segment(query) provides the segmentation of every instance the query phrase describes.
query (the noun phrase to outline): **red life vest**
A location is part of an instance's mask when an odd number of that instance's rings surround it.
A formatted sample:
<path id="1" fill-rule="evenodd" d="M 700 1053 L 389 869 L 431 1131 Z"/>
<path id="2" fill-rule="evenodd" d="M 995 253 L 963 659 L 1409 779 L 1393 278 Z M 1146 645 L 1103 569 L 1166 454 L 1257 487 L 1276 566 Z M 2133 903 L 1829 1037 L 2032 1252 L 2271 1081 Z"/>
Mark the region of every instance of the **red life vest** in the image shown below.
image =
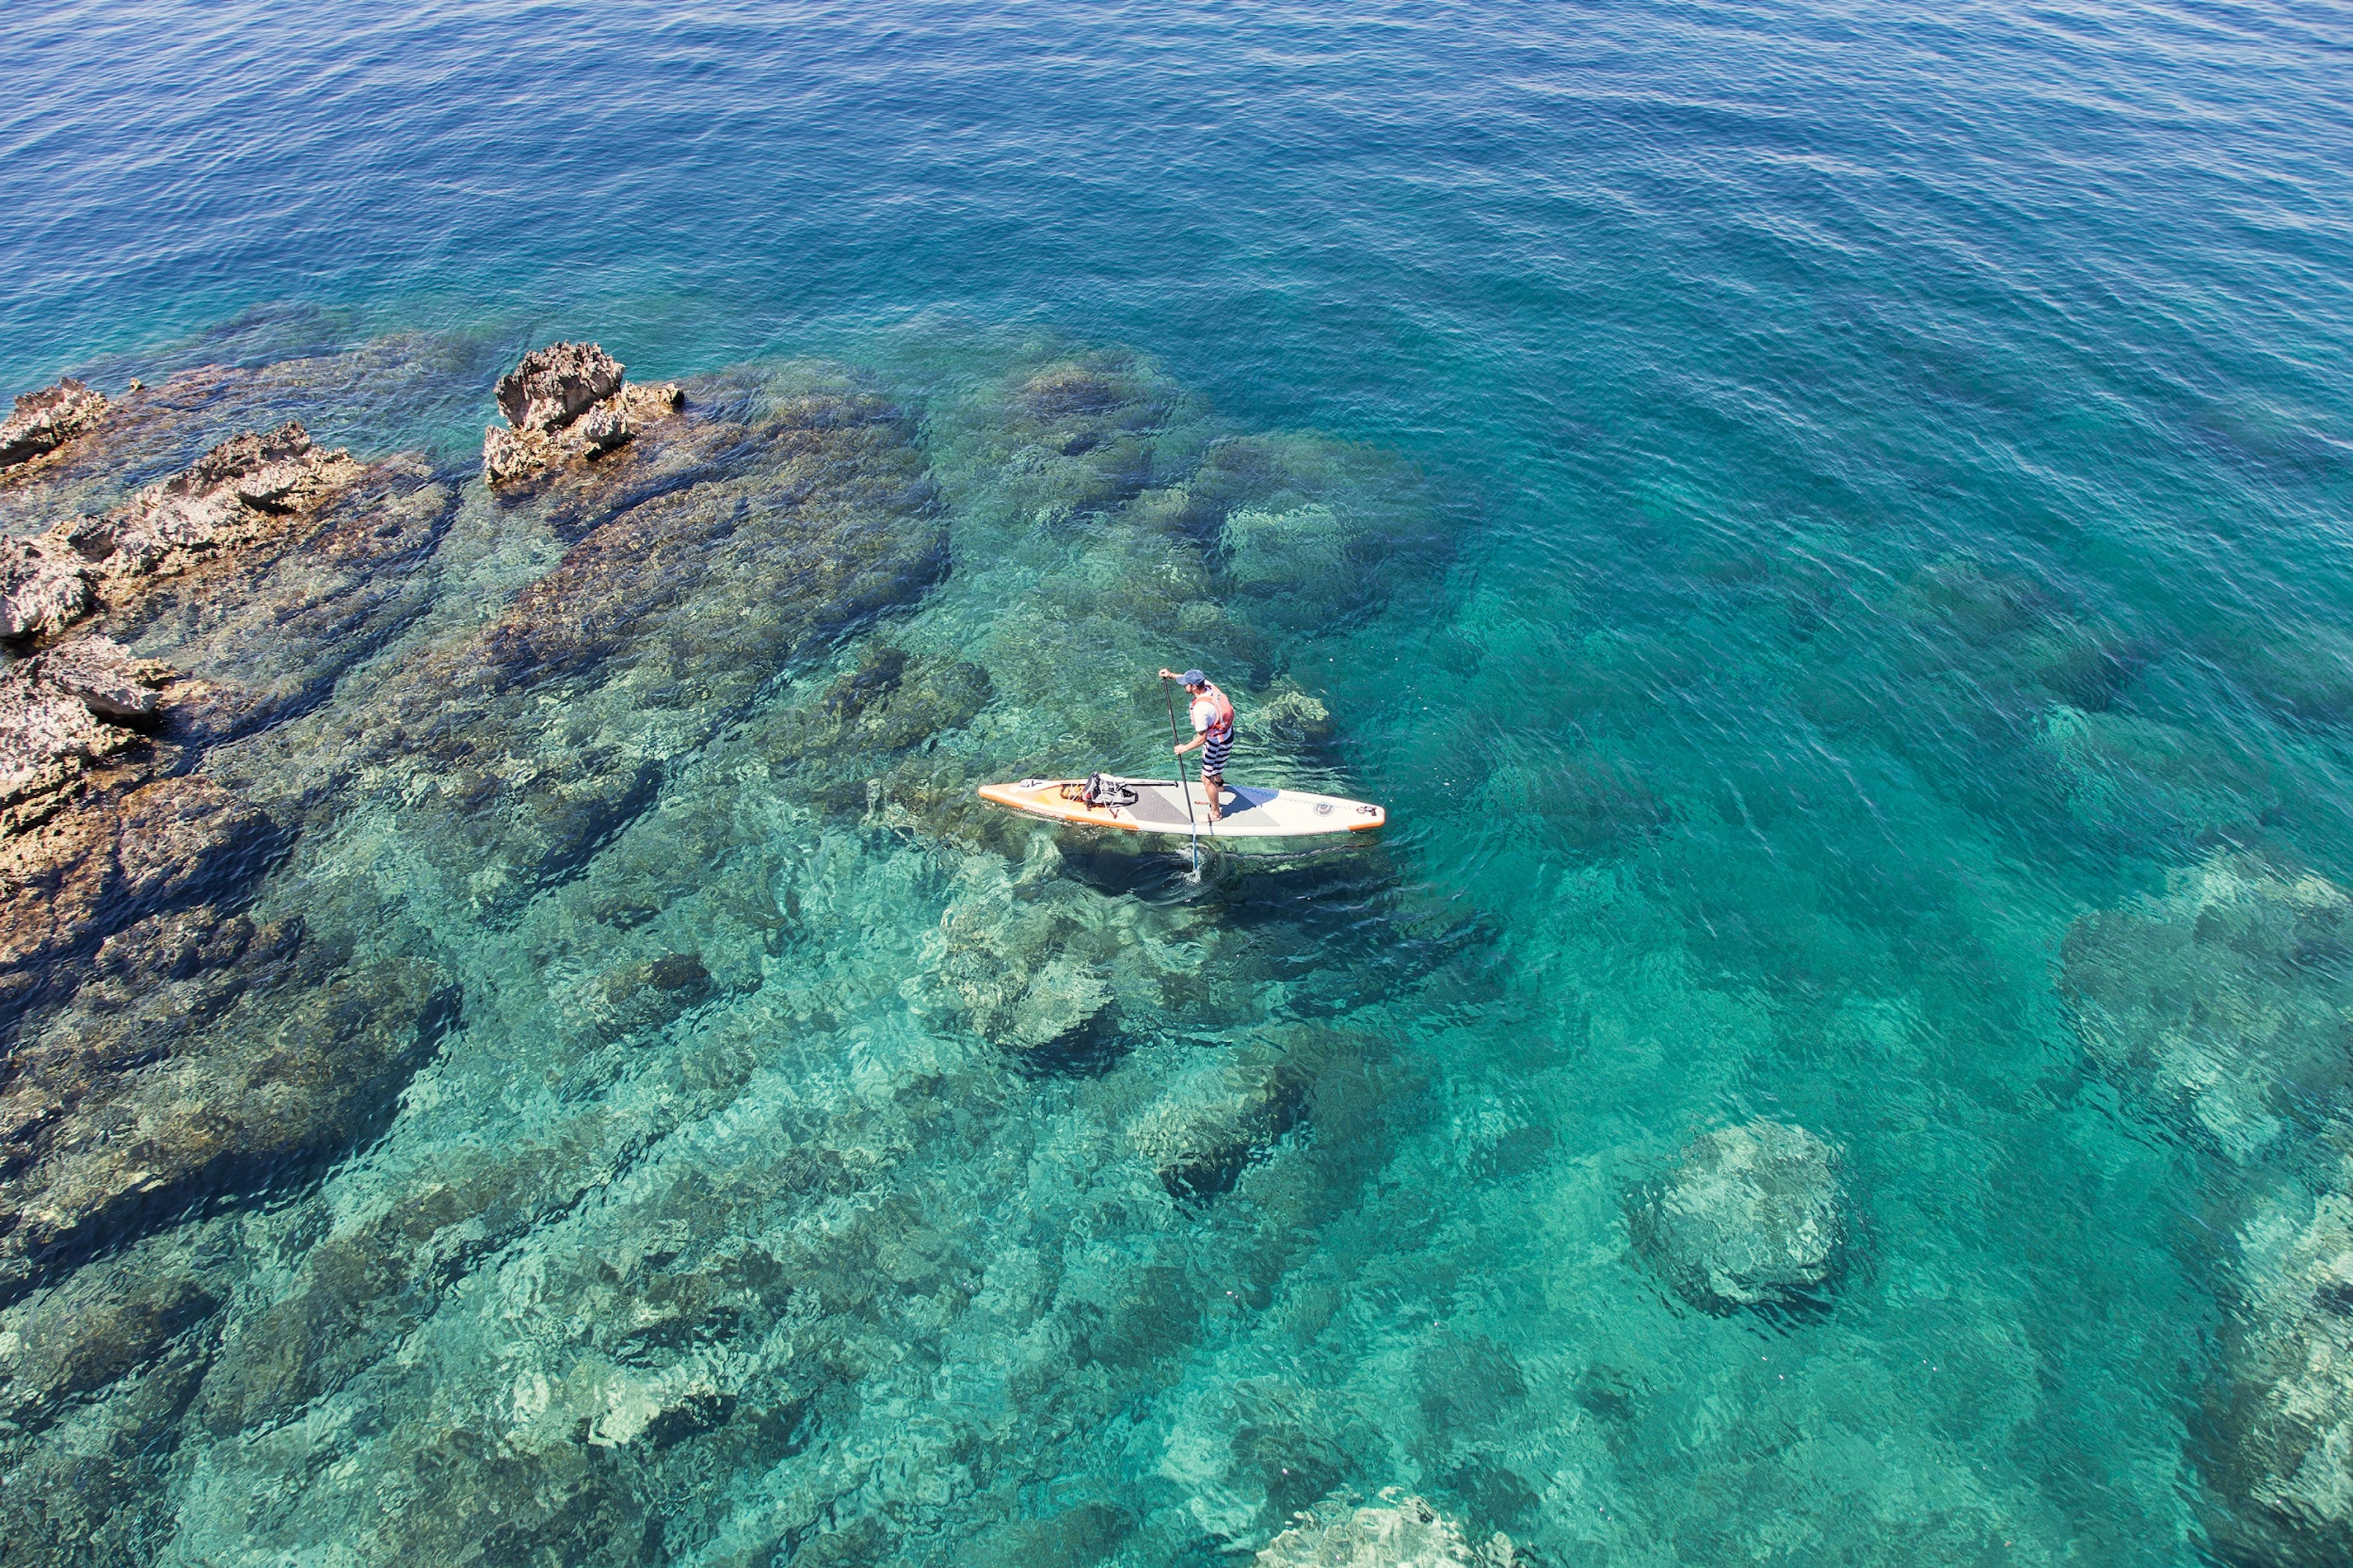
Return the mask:
<path id="1" fill-rule="evenodd" d="M 1230 736 L 1235 720 L 1235 710 L 1229 700 L 1214 683 L 1206 683 L 1203 700 L 1210 703 L 1212 710 L 1210 722 L 1203 732 L 1209 740 L 1222 742 Z"/>

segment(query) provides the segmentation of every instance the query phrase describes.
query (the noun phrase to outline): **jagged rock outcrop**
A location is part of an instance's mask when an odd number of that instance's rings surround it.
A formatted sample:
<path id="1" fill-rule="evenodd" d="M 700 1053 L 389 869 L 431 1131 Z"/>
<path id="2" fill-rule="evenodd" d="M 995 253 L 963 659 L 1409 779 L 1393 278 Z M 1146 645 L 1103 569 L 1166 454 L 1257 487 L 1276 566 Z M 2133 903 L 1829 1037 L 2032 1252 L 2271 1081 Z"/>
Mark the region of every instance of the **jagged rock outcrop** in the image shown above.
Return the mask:
<path id="1" fill-rule="evenodd" d="M 27 1007 L 71 994 L 103 942 L 143 921 L 236 895 L 285 847 L 285 833 L 269 816 L 198 774 L 163 777 L 126 789 L 120 775 L 100 781 L 86 795 L 35 825 L 0 837 L 0 1038 L 12 1033 Z"/>
<path id="2" fill-rule="evenodd" d="M 103 395 L 69 376 L 44 389 L 16 396 L 11 416 L 0 425 L 0 469 L 9 468 L 47 455 L 103 420 L 111 406 Z"/>
<path id="3" fill-rule="evenodd" d="M 596 344 L 561 342 L 531 353 L 497 384 L 496 399 L 510 425 L 485 428 L 482 468 L 485 479 L 494 486 L 510 484 L 567 462 L 598 456 L 628 443 L 645 423 L 677 411 L 684 396 L 675 383 L 650 387 L 628 387 L 622 379 L 625 367 Z"/>
<path id="4" fill-rule="evenodd" d="M 0 1032 L 12 1045 L 0 1090 L 0 1298 L 206 1204 L 299 1181 L 372 1132 L 429 1047 L 439 978 L 429 967 L 398 960 L 353 964 L 340 948 L 302 943 L 299 926 L 258 923 L 237 908 L 291 837 L 280 819 L 196 769 L 203 743 L 299 706 L 417 609 L 413 588 L 366 584 L 430 549 L 448 506 L 413 458 L 366 466 L 313 443 L 299 421 L 221 441 L 179 474 L 145 487 L 111 510 L 0 544 L 0 631 L 36 647 L 0 676 Z M 265 680 L 255 688 L 206 680 L 123 646 L 126 640 Z M 108 632 L 50 641 L 82 622 Z"/>
<path id="5" fill-rule="evenodd" d="M 300 715 L 327 700 L 347 671 L 378 652 L 425 612 L 432 601 L 432 579 L 422 568 L 452 521 L 458 493 L 415 457 L 396 457 L 367 464 L 349 483 L 326 492 L 236 548 L 210 552 L 172 574 L 104 584 L 101 624 L 111 636 L 162 658 L 192 678 L 173 693 L 168 735 L 183 746 L 208 746 Z"/>
<path id="6" fill-rule="evenodd" d="M 2227 851 L 2168 877 L 2165 893 L 2085 915 L 2074 922 L 2062 946 L 2060 988 L 2092 1061 L 2137 1108 L 2237 1163 L 2258 1159 L 2291 1128 L 2315 1129 L 2353 1110 L 2353 896 L 2318 874 L 2282 868 L 2255 856 Z"/>
<path id="7" fill-rule="evenodd" d="M 30 538 L 69 518 L 102 515 L 123 509 L 145 488 L 185 469 L 209 450 L 246 431 L 269 431 L 299 419 L 316 434 L 327 428 L 354 433 L 326 444 L 362 439 L 356 432 L 415 427 L 417 422 L 462 421 L 499 368 L 483 346 L 468 341 L 403 333 L 324 353 L 316 348 L 321 322 L 281 322 L 295 333 L 280 346 L 286 356 L 259 360 L 249 331 L 208 333 L 175 356 L 181 366 L 161 379 L 132 383 L 111 404 L 104 420 L 38 460 L 0 468 L 0 533 Z M 125 363 L 107 368 L 110 380 L 156 368 Z"/>
<path id="8" fill-rule="evenodd" d="M 298 420 L 267 432 L 248 431 L 217 443 L 180 473 L 140 489 L 100 514 L 74 517 L 30 536 L 0 540 L 0 637 L 36 644 L 84 622 L 195 677 L 174 690 L 172 732 L 175 741 L 206 742 L 234 737 L 317 704 L 346 670 L 413 620 L 428 602 L 429 580 L 415 569 L 437 546 L 455 509 L 456 492 L 413 455 L 362 463 L 315 444 Z M 214 422 L 199 393 L 222 373 L 202 373 L 173 384 L 188 406 L 149 394 L 76 451 L 86 467 L 121 447 L 126 461 Z"/>
<path id="9" fill-rule="evenodd" d="M 543 430 L 565 426 L 596 404 L 608 399 L 621 389 L 626 367 L 596 345 L 563 342 L 527 353 L 516 368 L 500 379 L 495 390 L 496 402 L 512 427 L 521 430 Z"/>
<path id="10" fill-rule="evenodd" d="M 403 568 L 429 550 L 446 519 L 447 499 L 411 461 L 364 467 L 311 444 L 297 424 L 269 434 L 239 436 L 108 516 L 64 524 L 36 540 L 0 542 L 16 570 L 11 625 L 44 635 L 79 616 L 206 668 L 255 681 L 186 679 L 169 663 L 134 656 L 111 638 L 82 636 L 43 648 L 0 675 L 0 1034 L 36 1001 L 69 994 L 100 942 L 148 915 L 225 897 L 259 874 L 288 837 L 269 813 L 189 769 L 194 746 L 315 702 L 343 670 L 421 608 L 421 591 Z"/>
<path id="11" fill-rule="evenodd" d="M 1686 1147 L 1672 1172 L 1630 1194 L 1627 1218 L 1636 1246 L 1683 1298 L 1706 1311 L 1803 1306 L 1819 1302 L 1841 1267 L 1848 1233 L 1837 1151 L 1803 1128 L 1761 1119 L 1702 1136 Z"/>
<path id="12" fill-rule="evenodd" d="M 173 681 L 168 667 L 132 658 L 104 638 L 77 638 L 21 661 L 0 677 L 0 1038 L 11 1038 L 27 1008 L 72 994 L 104 944 L 140 924 L 230 894 L 252 879 L 284 844 L 283 834 L 269 816 L 202 777 L 166 773 L 167 756 L 135 722 L 152 719 Z M 26 1119 L 10 1085 L 0 1089 L 0 1126 L 18 1128 Z"/>
<path id="13" fill-rule="evenodd" d="M 121 721 L 152 717 L 174 671 L 155 661 L 137 659 L 107 639 L 83 637 L 18 662 L 0 675 L 0 834 L 13 834 L 50 817 L 60 808 L 66 790 L 91 772 L 146 742 L 142 731 Z"/>
<path id="14" fill-rule="evenodd" d="M 31 540 L 0 540 L 0 639 L 54 635 L 111 599 L 117 585 L 182 572 L 207 558 L 285 530 L 285 520 L 359 478 L 362 468 L 343 451 L 317 448 L 300 423 L 290 423 L 266 436 L 249 432 L 220 445 L 179 476 L 140 492 L 128 506 L 100 517 L 75 519 Z"/>

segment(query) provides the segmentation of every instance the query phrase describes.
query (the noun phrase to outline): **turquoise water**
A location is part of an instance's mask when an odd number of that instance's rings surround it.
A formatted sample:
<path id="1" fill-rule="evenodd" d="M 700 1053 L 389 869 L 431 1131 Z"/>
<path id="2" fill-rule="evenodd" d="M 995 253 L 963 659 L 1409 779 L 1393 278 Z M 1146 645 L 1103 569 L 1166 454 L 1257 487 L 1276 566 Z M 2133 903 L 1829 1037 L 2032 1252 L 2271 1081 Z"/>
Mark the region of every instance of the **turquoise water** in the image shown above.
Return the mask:
<path id="1" fill-rule="evenodd" d="M 211 772 L 302 805 L 302 836 L 258 906 L 440 968 L 463 1014 L 383 1135 L 318 1184 L 138 1240 L 134 1268 L 198 1255 L 222 1294 L 205 1391 L 159 1441 L 115 1537 L 57 1543 L 59 1561 L 1240 1563 L 1303 1508 L 1398 1486 L 1540 1563 L 2194 1563 L 2231 1505 L 2202 1465 L 2249 1181 L 2306 1184 L 2345 1123 L 2325 1107 L 2256 1159 L 2089 1057 L 2062 973 L 2068 931 L 2242 854 L 2353 880 L 2353 29 L 2329 6 L 953 6 L 30 7 L 12 18 L 0 153 L 0 383 L 269 363 L 406 334 L 425 372 L 303 414 L 317 435 L 368 453 L 422 447 L 470 490 L 426 574 L 433 608 L 314 714 L 214 752 Z M 853 380 L 905 407 L 946 520 L 945 577 L 842 640 L 723 674 L 702 707 L 654 722 L 581 699 L 574 763 L 653 770 L 635 813 L 546 886 L 485 861 L 400 758 L 328 778 L 349 717 L 509 602 L 570 542 L 493 510 L 470 475 L 493 378 L 526 347 L 593 336 L 647 380 L 750 366 L 765 397 Z M 1156 668 L 1199 662 L 1243 699 L 1238 773 L 1387 802 L 1381 843 L 1300 860 L 1220 858 L 1197 889 L 1174 862 L 943 808 L 979 779 L 1166 763 Z M 1630 1247 L 1626 1202 L 1695 1135 L 1763 1116 L 1803 1125 L 1841 1149 L 1852 1257 L 1824 1304 L 1786 1315 L 1694 1310 Z M 515 1192 L 391 1312 L 315 1327 L 350 1369 L 260 1422 L 216 1418 L 277 1304 L 438 1182 Z M 825 694 L 893 648 L 958 716 L 905 754 L 826 772 Z M 1132 473 L 1037 444 L 1020 389 L 1077 363 L 1149 411 Z M 691 952 L 710 983 L 676 1005 L 611 977 Z M 14 1488 L 63 1485 L 25 1456 L 79 1440 L 69 1425 L 9 1441 Z M 1168 510 L 1257 464 L 1207 531 Z M 1329 733 L 1263 720 L 1297 692 L 1328 710 Z"/>

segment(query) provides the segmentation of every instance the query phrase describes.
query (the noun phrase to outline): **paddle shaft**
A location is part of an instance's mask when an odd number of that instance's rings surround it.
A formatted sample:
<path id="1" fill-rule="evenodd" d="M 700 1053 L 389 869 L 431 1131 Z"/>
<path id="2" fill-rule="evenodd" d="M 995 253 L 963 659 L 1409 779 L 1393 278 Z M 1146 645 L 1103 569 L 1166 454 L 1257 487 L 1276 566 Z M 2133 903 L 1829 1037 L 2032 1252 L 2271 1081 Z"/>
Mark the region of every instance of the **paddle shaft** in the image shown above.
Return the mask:
<path id="1" fill-rule="evenodd" d="M 1174 759 L 1176 786 L 1186 802 L 1193 870 L 1198 875 L 1199 854 L 1199 838 L 1189 791 L 1183 779 L 1183 763 L 1180 756 Z M 1173 746 L 1182 744 L 1174 708 L 1173 689 L 1164 679 L 1164 690 L 1167 702 Z"/>

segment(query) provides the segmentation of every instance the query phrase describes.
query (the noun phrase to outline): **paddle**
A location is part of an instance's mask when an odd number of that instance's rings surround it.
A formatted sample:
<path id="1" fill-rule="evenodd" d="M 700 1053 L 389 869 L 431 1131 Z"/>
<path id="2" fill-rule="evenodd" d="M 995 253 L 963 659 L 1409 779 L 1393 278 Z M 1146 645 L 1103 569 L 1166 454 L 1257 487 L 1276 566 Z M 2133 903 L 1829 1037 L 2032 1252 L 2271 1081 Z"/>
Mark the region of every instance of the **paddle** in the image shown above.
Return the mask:
<path id="1" fill-rule="evenodd" d="M 1192 856 L 1192 876 L 1198 882 L 1199 872 L 1199 846 L 1198 826 L 1194 820 L 1193 808 L 1190 793 L 1184 781 L 1182 757 L 1173 758 L 1176 784 L 1186 804 Z M 1173 689 L 1167 685 L 1169 678 L 1164 675 L 1164 691 L 1167 700 L 1173 746 L 1182 744 L 1174 708 Z"/>

